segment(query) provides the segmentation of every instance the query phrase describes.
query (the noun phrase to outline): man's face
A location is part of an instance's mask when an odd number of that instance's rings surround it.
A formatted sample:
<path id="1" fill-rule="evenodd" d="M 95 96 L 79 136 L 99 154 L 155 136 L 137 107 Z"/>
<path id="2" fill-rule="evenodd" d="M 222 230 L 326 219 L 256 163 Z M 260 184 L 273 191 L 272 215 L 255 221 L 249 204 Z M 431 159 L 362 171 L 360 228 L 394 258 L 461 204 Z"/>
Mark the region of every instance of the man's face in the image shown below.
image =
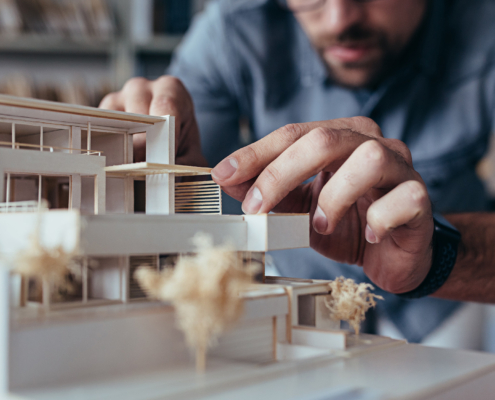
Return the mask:
<path id="1" fill-rule="evenodd" d="M 325 5 L 315 10 L 296 13 L 296 17 L 325 63 L 332 78 L 339 84 L 349 87 L 364 87 L 373 85 L 382 79 L 398 59 L 420 25 L 425 15 L 428 0 L 327 0 Z M 309 0 L 287 0 L 288 4 L 301 4 Z"/>

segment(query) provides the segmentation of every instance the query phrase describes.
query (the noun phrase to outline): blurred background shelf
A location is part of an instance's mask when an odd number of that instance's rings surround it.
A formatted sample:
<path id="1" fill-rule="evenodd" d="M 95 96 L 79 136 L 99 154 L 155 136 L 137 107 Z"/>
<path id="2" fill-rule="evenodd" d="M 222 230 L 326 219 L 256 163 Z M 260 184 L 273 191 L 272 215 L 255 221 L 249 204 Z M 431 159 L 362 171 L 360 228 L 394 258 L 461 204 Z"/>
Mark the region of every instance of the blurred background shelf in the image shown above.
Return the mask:
<path id="1" fill-rule="evenodd" d="M 0 53 L 7 53 L 34 54 L 38 53 L 58 55 L 63 54 L 73 54 L 106 55 L 110 54 L 116 45 L 116 41 L 105 41 L 85 39 L 70 39 L 54 34 L 51 35 L 47 34 L 22 34 L 22 35 L 11 37 L 0 36 Z"/>
<path id="2" fill-rule="evenodd" d="M 135 45 L 136 52 L 145 53 L 168 54 L 172 53 L 182 40 L 183 36 L 178 34 L 170 35 L 160 34 L 162 35 L 156 35 L 149 40 L 145 43 L 139 43 Z"/>
<path id="3" fill-rule="evenodd" d="M 172 53 L 178 46 L 194 15 L 203 10 L 208 0 L 0 0 L 0 93 L 34 97 L 95 106 L 107 92 L 117 90 L 132 76 L 141 76 L 154 79 L 164 73 L 170 61 Z"/>

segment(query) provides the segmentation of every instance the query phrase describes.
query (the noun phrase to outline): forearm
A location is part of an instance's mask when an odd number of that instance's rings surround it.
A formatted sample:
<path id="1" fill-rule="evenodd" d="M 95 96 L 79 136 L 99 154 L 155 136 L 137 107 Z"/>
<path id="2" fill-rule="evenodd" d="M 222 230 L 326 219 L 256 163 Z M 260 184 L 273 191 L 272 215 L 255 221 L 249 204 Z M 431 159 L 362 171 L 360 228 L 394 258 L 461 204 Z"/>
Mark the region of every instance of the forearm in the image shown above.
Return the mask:
<path id="1" fill-rule="evenodd" d="M 457 262 L 447 281 L 433 296 L 443 298 L 457 300 L 495 303 L 495 213 L 467 213 L 465 214 L 453 214 L 445 217 L 460 231 L 462 237 L 458 251 Z"/>

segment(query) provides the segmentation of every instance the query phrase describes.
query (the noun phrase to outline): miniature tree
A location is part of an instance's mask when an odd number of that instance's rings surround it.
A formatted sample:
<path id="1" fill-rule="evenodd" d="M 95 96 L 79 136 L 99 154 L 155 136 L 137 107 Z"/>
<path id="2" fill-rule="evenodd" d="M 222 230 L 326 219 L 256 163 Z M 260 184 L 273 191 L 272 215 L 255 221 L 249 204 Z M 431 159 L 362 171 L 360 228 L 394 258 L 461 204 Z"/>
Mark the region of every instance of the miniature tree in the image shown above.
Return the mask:
<path id="1" fill-rule="evenodd" d="M 37 278 L 42 283 L 43 293 L 43 304 L 48 307 L 50 294 L 52 288 L 63 288 L 67 286 L 67 277 L 70 272 L 76 275 L 80 275 L 80 270 L 74 260 L 73 254 L 68 252 L 61 246 L 53 248 L 46 248 L 40 243 L 39 230 L 38 231 L 32 236 L 30 246 L 26 249 L 18 254 L 14 261 L 14 271 L 25 277 Z"/>
<path id="2" fill-rule="evenodd" d="M 253 265 L 245 265 L 240 261 L 237 253 L 228 245 L 214 247 L 211 237 L 203 234 L 198 234 L 192 239 L 198 251 L 196 255 L 180 257 L 174 268 L 168 268 L 161 272 L 155 271 L 148 267 L 140 267 L 136 272 L 136 278 L 145 291 L 151 296 L 166 301 L 171 301 L 175 308 L 179 327 L 184 332 L 188 345 L 196 351 L 196 366 L 198 371 L 204 371 L 205 367 L 207 350 L 215 344 L 220 334 L 229 328 L 239 319 L 243 312 L 243 300 L 240 293 L 249 287 L 258 268 Z"/>
<path id="3" fill-rule="evenodd" d="M 359 335 L 361 322 L 364 321 L 366 312 L 372 307 L 376 307 L 376 299 L 383 300 L 383 297 L 370 293 L 374 288 L 371 284 L 363 283 L 357 284 L 351 279 L 347 279 L 340 277 L 329 283 L 331 291 L 330 295 L 324 300 L 327 307 L 330 313 L 330 318 L 337 321 L 341 320 L 348 321 L 357 335 Z"/>

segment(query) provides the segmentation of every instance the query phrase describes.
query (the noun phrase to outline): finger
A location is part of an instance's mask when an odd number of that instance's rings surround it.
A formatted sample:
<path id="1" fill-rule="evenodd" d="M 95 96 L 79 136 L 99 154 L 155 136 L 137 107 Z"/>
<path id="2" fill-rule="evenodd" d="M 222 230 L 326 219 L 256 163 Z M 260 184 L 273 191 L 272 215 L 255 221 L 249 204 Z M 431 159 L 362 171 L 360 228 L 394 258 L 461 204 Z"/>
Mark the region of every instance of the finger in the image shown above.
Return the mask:
<path id="1" fill-rule="evenodd" d="M 152 82 L 152 92 L 153 96 L 149 110 L 151 115 L 163 116 L 164 115 L 172 115 L 176 116 L 180 114 L 189 114 L 192 110 L 192 99 L 184 86 L 180 80 L 172 76 L 163 76 Z"/>
<path id="2" fill-rule="evenodd" d="M 424 224 L 424 221 L 432 217 L 431 206 L 426 187 L 421 183 L 414 180 L 410 180 L 402 183 L 387 194 L 372 204 L 367 211 L 367 226 L 365 230 L 365 236 L 367 241 L 372 244 L 379 243 L 386 237 L 399 227 L 406 226 L 410 229 L 407 233 L 408 248 L 418 248 L 416 241 L 431 241 L 431 235 L 425 234 L 425 231 L 420 229 Z M 428 225 L 424 229 L 429 230 Z M 414 236 L 414 230 L 418 233 Z"/>
<path id="3" fill-rule="evenodd" d="M 146 161 L 146 134 L 144 133 L 140 133 L 132 135 L 133 141 L 133 158 L 134 162 L 142 162 Z"/>
<path id="4" fill-rule="evenodd" d="M 281 155 L 264 169 L 247 195 L 243 203 L 243 212 L 251 214 L 269 212 L 291 191 L 303 182 L 326 168 L 337 168 L 340 163 L 352 154 L 353 150 L 365 141 L 370 141 L 370 137 L 359 134 L 349 130 L 340 130 L 326 129 L 321 127 L 313 130 L 284 151 Z"/>
<path id="5" fill-rule="evenodd" d="M 369 140 L 358 147 L 324 187 L 319 196 L 318 205 L 313 222 L 313 226 L 318 233 L 327 235 L 331 234 L 352 205 L 356 203 L 358 199 L 366 194 L 372 189 L 390 190 L 399 184 L 407 180 L 417 179 L 413 170 L 402 157 L 382 144 L 375 140 Z M 375 200 L 370 197 L 370 201 Z"/>
<path id="6" fill-rule="evenodd" d="M 152 100 L 150 106 L 150 114 L 159 116 L 170 115 L 175 116 L 175 130 L 176 138 L 175 143 L 176 149 L 176 153 L 179 158 L 184 154 L 197 151 L 191 147 L 200 147 L 199 131 L 194 113 L 194 108 L 192 98 L 185 87 L 180 80 L 172 76 L 162 76 L 152 83 Z M 202 159 L 192 165 L 206 164 L 204 158 L 201 154 Z"/>
<path id="7" fill-rule="evenodd" d="M 152 93 L 150 87 L 150 82 L 144 78 L 131 78 L 124 86 L 121 92 L 121 95 L 124 106 L 126 112 L 140 114 L 148 115 L 152 98 Z"/>
<path id="8" fill-rule="evenodd" d="M 237 200 L 242 202 L 245 198 L 246 194 L 249 190 L 254 182 L 254 179 L 247 181 L 237 185 L 226 187 L 222 187 L 222 191 L 231 197 Z"/>
<path id="9" fill-rule="evenodd" d="M 328 130 L 356 132 L 366 131 L 365 136 L 374 137 L 381 137 L 381 132 L 378 126 L 370 119 L 361 117 L 287 125 L 275 131 L 258 141 L 237 151 L 221 162 L 214 168 L 212 176 L 221 186 L 235 185 L 257 176 L 272 162 L 287 149 L 304 136 L 313 130 L 320 127 Z"/>
<path id="10" fill-rule="evenodd" d="M 100 103 L 99 108 L 110 110 L 121 111 L 125 111 L 123 103 L 118 93 L 109 93 L 104 97 Z"/>

